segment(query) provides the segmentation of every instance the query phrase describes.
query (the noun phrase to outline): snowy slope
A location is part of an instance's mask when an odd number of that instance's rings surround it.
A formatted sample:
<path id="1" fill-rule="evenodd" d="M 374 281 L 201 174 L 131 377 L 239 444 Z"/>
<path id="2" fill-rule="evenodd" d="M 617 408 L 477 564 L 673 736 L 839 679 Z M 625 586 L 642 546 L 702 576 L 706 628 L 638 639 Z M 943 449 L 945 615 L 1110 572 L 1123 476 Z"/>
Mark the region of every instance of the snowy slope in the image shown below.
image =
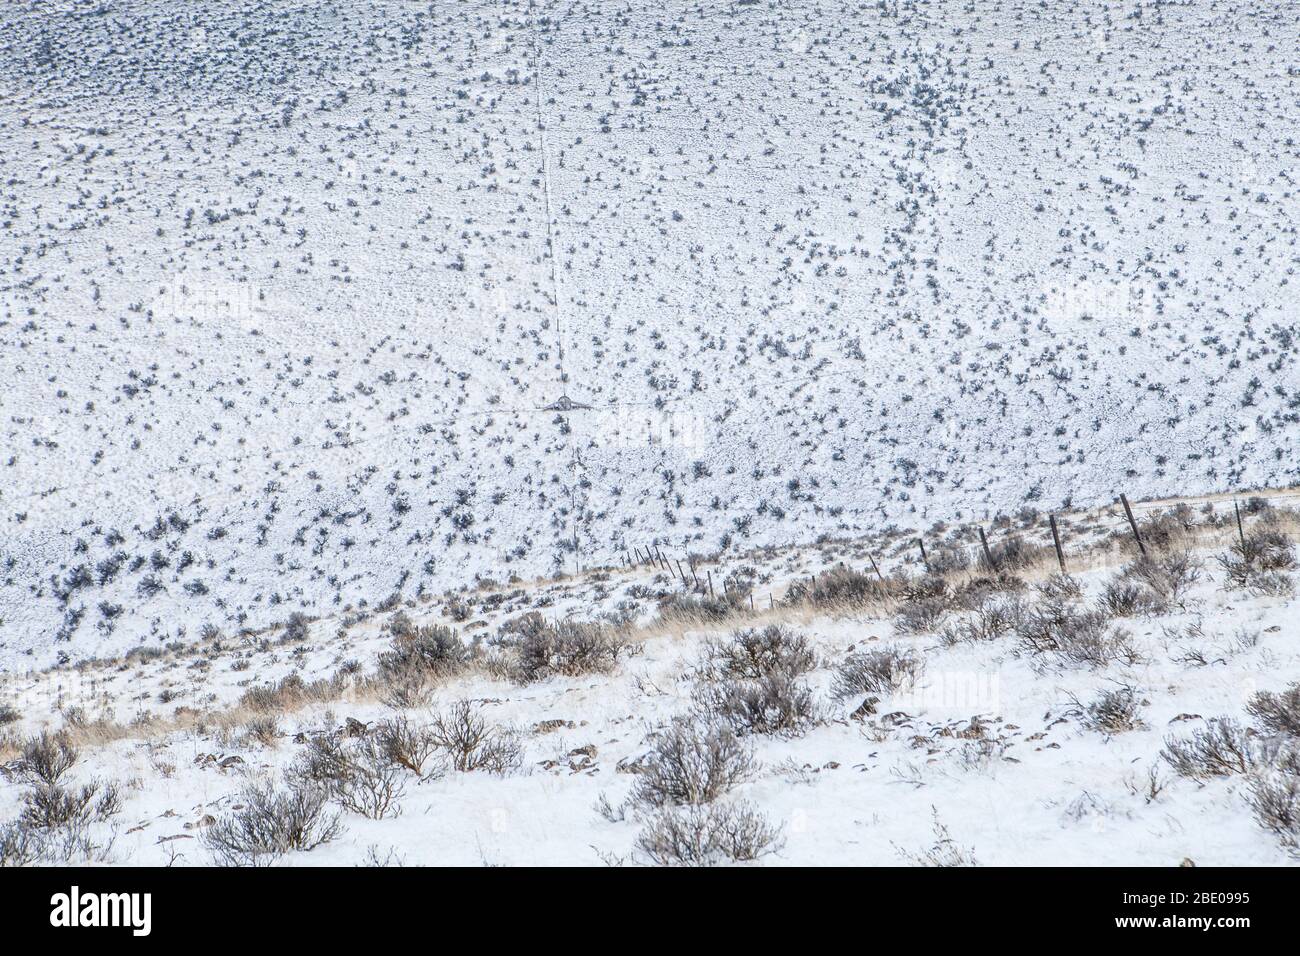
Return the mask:
<path id="1" fill-rule="evenodd" d="M 551 620 L 587 619 L 620 609 L 642 623 L 632 632 L 636 649 L 610 671 L 517 683 L 476 670 L 442 683 L 418 707 L 394 708 L 367 692 L 363 679 L 391 646 L 396 612 L 314 621 L 302 637 L 281 633 L 174 647 L 160 654 L 4 677 L 0 699 L 21 715 L 0 736 L 0 768 L 21 738 L 44 729 L 69 728 L 82 753 L 65 784 L 118 783 L 121 809 L 89 828 L 96 858 L 108 863 L 211 865 L 204 831 L 245 805 L 249 783 L 283 780 L 316 735 L 374 733 L 384 721 L 402 718 L 421 728 L 458 701 L 470 700 L 489 725 L 517 733 L 519 764 L 503 775 L 487 772 L 397 773 L 401 793 L 380 820 L 342 812 L 343 832 L 326 846 L 272 860 L 281 865 L 353 865 L 371 860 L 412 865 L 591 865 L 648 862 L 636 843 L 652 816 L 628 801 L 659 732 L 676 716 L 693 712 L 707 640 L 726 640 L 735 629 L 778 621 L 809 641 L 819 660 L 807 677 L 818 719 L 790 733 L 746 735 L 758 767 L 717 802 L 753 805 L 780 833 L 767 865 L 898 865 L 953 851 L 984 865 L 1275 865 L 1293 865 L 1297 857 L 1255 821 L 1250 805 L 1253 771 L 1195 780 L 1179 776 L 1161 754 L 1169 740 L 1188 738 L 1222 716 L 1248 725 L 1247 707 L 1257 691 L 1280 692 L 1300 679 L 1300 625 L 1295 594 L 1266 596 L 1228 588 L 1207 541 L 1199 580 L 1164 613 L 1123 618 L 1134 654 L 1093 667 L 1026 652 L 1014 636 L 950 644 L 933 631 L 905 634 L 881 608 L 834 613 L 803 606 L 742 612 L 714 625 L 669 626 L 654 620 L 655 599 L 682 591 L 665 573 L 646 569 L 463 594 L 459 612 L 448 602 L 412 603 L 399 611 L 417 624 L 452 624 L 464 639 L 489 637 L 531 609 Z M 901 648 L 923 664 L 915 683 L 881 693 L 872 714 L 856 713 L 862 694 L 839 700 L 830 691 L 849 652 Z M 781 595 L 788 584 L 846 561 L 859 565 L 861 541 L 749 558 L 757 588 Z M 343 674 L 351 690 L 286 710 L 250 711 L 247 695 L 295 676 L 307 685 Z M 1089 726 L 1083 711 L 1104 692 L 1128 687 L 1135 693 L 1137 726 L 1110 733 Z M 1086 602 L 1098 601 L 1125 555 L 1115 552 L 1078 574 Z M 0 822 L 17 818 L 29 788 L 17 772 L 0 781 Z M 1025 574 L 1029 585 L 1041 584 L 1055 561 Z M 1220 512 L 1224 541 L 1236 532 L 1229 509 Z M 710 566 L 715 580 L 743 571 L 738 565 Z"/>
<path id="2" fill-rule="evenodd" d="M 86 656 L 196 634 L 205 623 L 233 630 L 463 583 L 616 561 L 623 548 L 655 541 L 698 553 L 1074 503 L 1293 483 L 1300 465 L 1294 347 L 1296 19 L 1289 8 L 1238 2 L 727 4 L 412 3 L 68 1 L 10 4 L 0 28 L 0 409 L 0 658 Z M 548 410 L 564 394 L 587 409 Z"/>

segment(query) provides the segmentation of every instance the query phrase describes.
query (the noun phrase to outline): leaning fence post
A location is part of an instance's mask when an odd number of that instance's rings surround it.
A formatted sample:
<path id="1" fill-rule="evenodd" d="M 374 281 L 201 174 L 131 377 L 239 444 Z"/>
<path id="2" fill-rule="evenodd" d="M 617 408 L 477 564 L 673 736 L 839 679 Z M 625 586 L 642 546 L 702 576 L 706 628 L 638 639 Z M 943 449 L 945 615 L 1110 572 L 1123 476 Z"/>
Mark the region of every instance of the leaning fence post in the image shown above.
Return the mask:
<path id="1" fill-rule="evenodd" d="M 978 531 L 985 558 L 991 570 L 996 573 L 998 569 L 988 544 L 984 529 L 980 526 Z"/>
<path id="2" fill-rule="evenodd" d="M 924 544 L 923 538 L 918 537 L 917 541 L 922 559 L 923 564 L 928 572 L 929 569 L 928 558 Z"/>
<path id="3" fill-rule="evenodd" d="M 1062 575 L 1068 574 L 1063 550 L 1059 534 L 1055 515 L 1050 515 L 1049 521 L 1059 565 Z"/>
<path id="4" fill-rule="evenodd" d="M 882 585 L 885 586 L 885 581 L 881 572 L 872 555 L 868 554 L 868 557 L 873 569 Z"/>
<path id="5" fill-rule="evenodd" d="M 711 571 L 706 568 L 706 574 L 709 593 L 711 597 L 715 597 L 714 589 L 712 584 Z"/>
<path id="6" fill-rule="evenodd" d="M 1234 500 L 1234 508 L 1236 515 L 1236 521 L 1239 533 L 1240 544 L 1243 558 L 1246 558 L 1246 543 L 1244 535 L 1244 527 L 1238 502 Z"/>
<path id="7" fill-rule="evenodd" d="M 1147 556 L 1147 552 L 1129 503 L 1125 495 L 1122 493 L 1120 497 L 1129 523 L 1140 551 L 1143 557 Z"/>

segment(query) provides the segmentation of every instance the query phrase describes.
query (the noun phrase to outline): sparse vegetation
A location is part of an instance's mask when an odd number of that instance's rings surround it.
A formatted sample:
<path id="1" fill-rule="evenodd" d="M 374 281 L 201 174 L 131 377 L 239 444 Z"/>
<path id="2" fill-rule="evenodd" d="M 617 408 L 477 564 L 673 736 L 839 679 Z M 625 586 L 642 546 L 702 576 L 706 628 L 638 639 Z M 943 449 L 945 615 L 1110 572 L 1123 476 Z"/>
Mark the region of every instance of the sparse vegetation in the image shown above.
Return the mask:
<path id="1" fill-rule="evenodd" d="M 219 818 L 203 833 L 203 841 L 218 866 L 266 866 L 291 851 L 308 852 L 336 839 L 344 832 L 339 817 L 328 810 L 329 798 L 323 790 L 303 786 L 278 789 L 266 783 L 254 783 L 239 795 L 240 809 Z"/>
<path id="2" fill-rule="evenodd" d="M 1247 705 L 1247 710 L 1263 732 L 1270 734 L 1280 734 L 1300 738 L 1300 683 L 1293 683 L 1282 692 L 1261 691 L 1253 695 Z"/>
<path id="3" fill-rule="evenodd" d="M 1143 726 L 1140 716 L 1142 701 L 1135 687 L 1125 685 L 1104 690 L 1093 700 L 1086 705 L 1074 700 L 1074 710 L 1086 727 L 1097 732 L 1109 735 L 1135 730 Z"/>
<path id="4" fill-rule="evenodd" d="M 1204 779 L 1247 773 L 1258 760 L 1257 745 L 1239 723 L 1228 717 L 1210 719 L 1204 728 L 1196 731 L 1188 738 L 1167 738 L 1161 756 L 1178 775 L 1193 779 Z"/>
<path id="5" fill-rule="evenodd" d="M 545 623 L 527 629 L 520 633 L 514 646 L 518 658 L 517 671 L 521 682 L 532 682 L 554 675 L 573 676 L 590 673 L 607 673 L 615 667 L 625 647 L 624 639 L 612 628 L 603 624 L 575 621 L 562 621 L 553 624 Z"/>
<path id="6" fill-rule="evenodd" d="M 679 717 L 655 736 L 652 749 L 633 790 L 632 799 L 635 804 L 651 807 L 710 803 L 750 777 L 757 769 L 750 750 L 731 729 L 723 725 Z"/>
<path id="7" fill-rule="evenodd" d="M 1127 820 L 1089 846 L 1100 862 L 1172 863 L 1187 799 L 1206 830 L 1251 811 L 1284 841 L 1293 830 L 1297 564 L 1300 328 L 1296 313 L 1295 11 L 1283 3 L 810 4 L 619 5 L 587 27 L 573 10 L 500 9 L 488 3 L 283 5 L 216 0 L 174 16 L 158 4 L 9 4 L 0 27 L 6 63 L 0 239 L 0 372 L 7 388 L 0 472 L 0 800 L 0 860 L 104 862 L 116 833 L 127 863 L 194 862 L 217 815 L 225 862 L 262 862 L 310 843 L 245 812 L 239 790 L 269 772 L 262 817 L 348 822 L 367 838 L 331 848 L 353 863 L 371 835 L 427 863 L 401 829 L 433 822 L 484 860 L 526 862 L 538 826 L 498 828 L 527 799 L 586 808 L 597 786 L 634 795 L 590 832 L 651 862 L 731 862 L 764 854 L 775 806 L 851 814 L 857 828 L 791 819 L 794 863 L 821 852 L 868 863 L 926 841 L 894 776 L 979 809 L 1012 792 L 1027 834 Z M 1054 839 L 987 845 L 991 814 L 953 822 L 998 863 L 1050 852 Z M 1237 827 L 1215 856 L 1261 860 Z M 937 820 L 929 861 L 955 858 Z"/>
<path id="8" fill-rule="evenodd" d="M 832 693 L 838 699 L 842 700 L 864 694 L 893 694 L 914 683 L 921 673 L 922 661 L 911 651 L 893 647 L 886 647 L 855 652 L 847 656 L 837 668 Z"/>
<path id="9" fill-rule="evenodd" d="M 296 791 L 323 794 L 346 810 L 373 819 L 381 819 L 400 813 L 399 801 L 405 789 L 402 767 L 391 760 L 385 746 L 373 735 L 368 734 L 349 740 L 330 734 L 312 737 L 306 751 L 295 763 L 289 773 L 290 787 Z"/>
<path id="10" fill-rule="evenodd" d="M 684 806 L 660 809 L 651 816 L 638 835 L 635 847 L 650 861 L 659 865 L 704 866 L 727 862 L 749 862 L 780 849 L 779 831 L 759 812 L 747 803 Z"/>
<path id="11" fill-rule="evenodd" d="M 435 716 L 428 731 L 428 739 L 445 757 L 452 769 L 462 772 L 483 771 L 499 775 L 508 773 L 518 768 L 522 762 L 522 748 L 514 731 L 493 725 L 482 716 L 481 707 L 470 701 L 459 701 L 445 712 Z"/>
<path id="12" fill-rule="evenodd" d="M 1050 655 L 1065 664 L 1102 667 L 1116 661 L 1134 662 L 1139 658 L 1130 633 L 1111 624 L 1104 613 L 1055 600 L 1045 600 L 1026 611 L 1016 630 L 1019 647 L 1022 653 L 1033 655 Z"/>

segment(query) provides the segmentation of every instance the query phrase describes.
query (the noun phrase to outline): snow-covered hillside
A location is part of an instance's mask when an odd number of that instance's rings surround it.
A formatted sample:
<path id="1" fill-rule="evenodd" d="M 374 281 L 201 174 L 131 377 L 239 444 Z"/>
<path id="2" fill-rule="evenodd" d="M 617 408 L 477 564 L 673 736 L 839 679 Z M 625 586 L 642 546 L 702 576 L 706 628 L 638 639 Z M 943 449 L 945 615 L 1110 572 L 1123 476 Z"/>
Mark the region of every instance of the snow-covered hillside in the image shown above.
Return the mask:
<path id="1" fill-rule="evenodd" d="M 1300 514 L 1257 501 L 1246 507 L 1240 532 L 1232 505 L 1152 511 L 1140 521 L 1149 556 L 1141 559 L 1120 515 L 1069 516 L 1073 576 L 1061 576 L 1041 522 L 1022 521 L 990 546 L 1000 572 L 976 565 L 955 540 L 932 541 L 927 574 L 917 558 L 856 539 L 696 567 L 719 597 L 651 566 L 515 587 L 484 588 L 362 616 L 294 620 L 273 632 L 136 650 L 124 658 L 0 678 L 0 864 L 29 862 L 488 865 L 689 863 L 1003 865 L 1277 865 L 1295 862 L 1300 831 L 1300 629 L 1295 588 Z M 865 557 L 886 558 L 877 577 Z"/>
<path id="2" fill-rule="evenodd" d="M 0 35 L 0 660 L 82 657 L 197 636 L 205 623 L 230 632 L 461 584 L 616 562 L 624 549 L 653 542 L 699 554 L 1064 505 L 1292 483 L 1300 472 L 1300 380 L 1295 361 L 1297 19 L 1288 5 L 1227 2 L 762 3 L 360 2 L 61 0 L 7 4 Z"/>

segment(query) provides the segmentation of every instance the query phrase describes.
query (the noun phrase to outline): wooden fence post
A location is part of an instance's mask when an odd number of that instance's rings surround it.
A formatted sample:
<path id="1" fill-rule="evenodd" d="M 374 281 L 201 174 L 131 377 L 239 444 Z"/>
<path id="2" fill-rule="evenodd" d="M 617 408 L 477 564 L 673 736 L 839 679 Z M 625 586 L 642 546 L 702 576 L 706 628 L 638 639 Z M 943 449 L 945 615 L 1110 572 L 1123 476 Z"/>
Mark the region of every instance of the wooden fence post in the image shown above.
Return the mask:
<path id="1" fill-rule="evenodd" d="M 880 570 L 872 555 L 869 554 L 868 557 L 873 569 L 882 585 L 884 587 L 886 583 Z"/>
<path id="2" fill-rule="evenodd" d="M 917 541 L 924 566 L 925 566 L 927 571 L 929 570 L 928 559 L 923 539 L 918 537 Z"/>
<path id="3" fill-rule="evenodd" d="M 1129 523 L 1140 551 L 1143 557 L 1147 557 L 1147 552 L 1129 503 L 1125 495 L 1122 493 L 1120 497 Z"/>
<path id="4" fill-rule="evenodd" d="M 1062 575 L 1068 574 L 1065 558 L 1055 516 L 1051 514 L 1049 521 L 1059 565 Z"/>
<path id="5" fill-rule="evenodd" d="M 996 573 L 998 569 L 987 541 L 986 535 L 984 529 L 980 526 L 978 531 L 985 558 L 991 570 Z"/>
<path id="6" fill-rule="evenodd" d="M 711 598 L 716 596 L 714 590 L 712 582 L 711 574 L 710 570 L 706 569 L 706 574 L 709 593 Z"/>
<path id="7" fill-rule="evenodd" d="M 1244 533 L 1244 527 L 1238 502 L 1234 500 L 1234 508 L 1236 515 L 1236 521 L 1239 533 L 1240 544 L 1243 558 L 1246 558 L 1246 543 Z"/>

